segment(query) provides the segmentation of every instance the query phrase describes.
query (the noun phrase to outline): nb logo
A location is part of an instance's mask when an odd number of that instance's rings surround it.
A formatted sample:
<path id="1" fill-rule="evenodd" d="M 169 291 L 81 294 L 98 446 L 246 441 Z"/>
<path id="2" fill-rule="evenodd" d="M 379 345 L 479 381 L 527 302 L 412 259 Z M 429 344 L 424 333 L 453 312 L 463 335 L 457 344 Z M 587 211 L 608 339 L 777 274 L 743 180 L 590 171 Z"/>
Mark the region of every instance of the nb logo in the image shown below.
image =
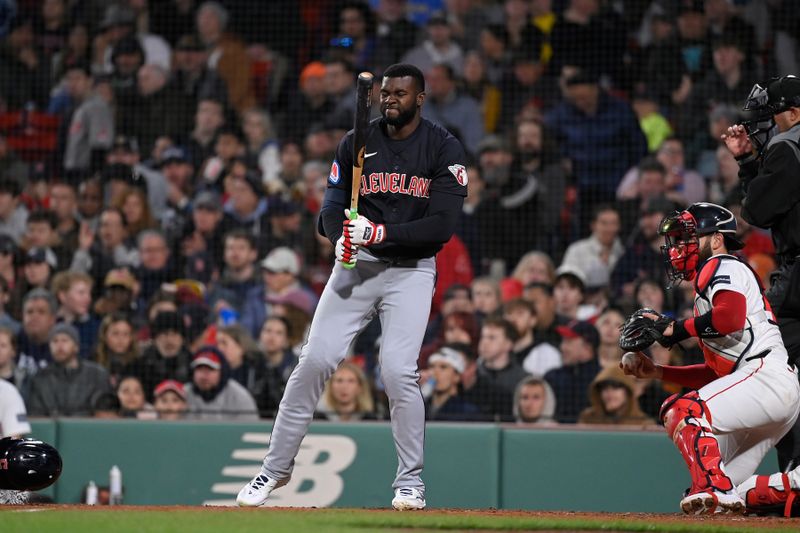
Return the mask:
<path id="1" fill-rule="evenodd" d="M 357 454 L 356 442 L 349 437 L 341 435 L 331 435 L 309 434 L 303 440 L 295 462 L 290 482 L 286 486 L 271 494 L 265 506 L 316 507 L 326 507 L 335 503 L 342 495 L 345 483 L 340 474 L 349 467 L 355 459 Z M 205 505 L 235 505 L 234 497 L 245 482 L 260 471 L 262 458 L 266 452 L 271 433 L 245 433 L 242 437 L 244 443 L 262 445 L 261 447 L 244 447 L 233 450 L 231 458 L 239 463 L 223 467 L 222 474 L 226 479 L 222 482 L 213 484 L 211 492 L 217 495 L 228 495 L 229 499 L 216 499 L 203 501 Z"/>

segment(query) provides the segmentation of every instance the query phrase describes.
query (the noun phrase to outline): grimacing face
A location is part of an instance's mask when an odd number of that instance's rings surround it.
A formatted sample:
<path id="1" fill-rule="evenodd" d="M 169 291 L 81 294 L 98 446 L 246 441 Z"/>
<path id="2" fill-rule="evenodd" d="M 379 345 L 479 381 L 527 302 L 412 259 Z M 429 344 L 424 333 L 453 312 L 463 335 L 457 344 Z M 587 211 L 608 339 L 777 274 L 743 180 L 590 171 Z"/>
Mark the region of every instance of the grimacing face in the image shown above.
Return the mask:
<path id="1" fill-rule="evenodd" d="M 399 77 L 384 78 L 380 92 L 380 106 L 381 114 L 389 125 L 400 128 L 410 123 L 416 115 L 424 100 L 425 92 L 418 92 L 414 78 L 407 76 L 401 78 Z"/>

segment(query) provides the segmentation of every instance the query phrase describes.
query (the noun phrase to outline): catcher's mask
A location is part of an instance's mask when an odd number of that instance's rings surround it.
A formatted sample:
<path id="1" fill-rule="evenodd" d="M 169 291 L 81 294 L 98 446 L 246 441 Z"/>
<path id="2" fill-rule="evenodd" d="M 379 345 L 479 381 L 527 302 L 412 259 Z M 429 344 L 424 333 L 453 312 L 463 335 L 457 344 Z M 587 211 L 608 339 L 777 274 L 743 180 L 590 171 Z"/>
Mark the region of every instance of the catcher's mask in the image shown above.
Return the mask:
<path id="1" fill-rule="evenodd" d="M 758 84 L 754 85 L 742 108 L 745 116 L 742 123 L 752 143 L 760 156 L 773 136 L 779 132 L 773 117 L 793 107 L 800 107 L 800 79 L 792 75 L 773 78 L 768 81 L 765 88 Z"/>
<path id="2" fill-rule="evenodd" d="M 699 261 L 699 237 L 718 233 L 722 234 L 728 251 L 740 250 L 745 246 L 736 235 L 737 226 L 736 219 L 732 212 L 725 208 L 715 204 L 704 202 L 699 202 L 680 212 L 674 212 L 663 219 L 659 227 L 659 234 L 665 237 L 665 244 L 661 248 L 664 256 L 670 284 L 669 288 L 673 287 L 683 280 L 692 281 L 695 276 Z"/>

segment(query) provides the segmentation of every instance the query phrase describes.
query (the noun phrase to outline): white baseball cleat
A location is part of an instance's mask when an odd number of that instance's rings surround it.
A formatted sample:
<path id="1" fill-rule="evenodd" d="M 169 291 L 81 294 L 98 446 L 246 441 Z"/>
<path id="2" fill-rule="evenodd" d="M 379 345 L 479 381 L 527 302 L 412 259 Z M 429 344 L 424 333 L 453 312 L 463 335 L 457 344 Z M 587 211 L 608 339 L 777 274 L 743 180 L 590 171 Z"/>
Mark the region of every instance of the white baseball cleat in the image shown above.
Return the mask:
<path id="1" fill-rule="evenodd" d="M 688 515 L 715 514 L 742 514 L 745 510 L 745 503 L 739 495 L 734 491 L 725 492 L 714 490 L 710 490 L 706 492 L 698 492 L 687 496 L 682 499 L 680 505 L 683 512 Z"/>
<path id="2" fill-rule="evenodd" d="M 240 490 L 236 500 L 238 505 L 242 507 L 256 507 L 264 504 L 273 490 L 287 484 L 289 480 L 287 479 L 279 481 L 272 479 L 261 473 L 254 477 L 251 481 Z"/>
<path id="3" fill-rule="evenodd" d="M 396 510 L 400 511 L 415 510 L 421 510 L 425 508 L 426 504 L 423 492 L 415 488 L 409 487 L 402 487 L 395 490 L 395 495 L 392 501 L 392 507 Z"/>

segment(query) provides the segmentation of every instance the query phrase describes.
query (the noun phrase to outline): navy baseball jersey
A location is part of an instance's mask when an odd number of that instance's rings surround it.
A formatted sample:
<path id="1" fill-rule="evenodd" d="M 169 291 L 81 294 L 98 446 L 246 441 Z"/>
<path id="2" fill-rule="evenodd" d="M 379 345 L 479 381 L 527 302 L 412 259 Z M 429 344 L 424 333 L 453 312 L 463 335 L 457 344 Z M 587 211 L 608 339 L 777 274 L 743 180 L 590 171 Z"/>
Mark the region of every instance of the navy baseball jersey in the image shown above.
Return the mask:
<path id="1" fill-rule="evenodd" d="M 387 135 L 383 118 L 371 121 L 367 134 L 364 165 L 362 175 L 358 212 L 373 222 L 386 225 L 386 242 L 368 248 L 370 253 L 382 259 L 417 259 L 434 256 L 451 237 L 467 191 L 468 176 L 465 166 L 465 152 L 460 142 L 443 128 L 423 118 L 414 132 L 407 139 L 393 140 Z M 342 233 L 343 209 L 348 207 L 352 182 L 353 150 L 353 129 L 341 141 L 331 168 L 325 200 L 320 219 L 320 231 L 334 243 Z"/>

